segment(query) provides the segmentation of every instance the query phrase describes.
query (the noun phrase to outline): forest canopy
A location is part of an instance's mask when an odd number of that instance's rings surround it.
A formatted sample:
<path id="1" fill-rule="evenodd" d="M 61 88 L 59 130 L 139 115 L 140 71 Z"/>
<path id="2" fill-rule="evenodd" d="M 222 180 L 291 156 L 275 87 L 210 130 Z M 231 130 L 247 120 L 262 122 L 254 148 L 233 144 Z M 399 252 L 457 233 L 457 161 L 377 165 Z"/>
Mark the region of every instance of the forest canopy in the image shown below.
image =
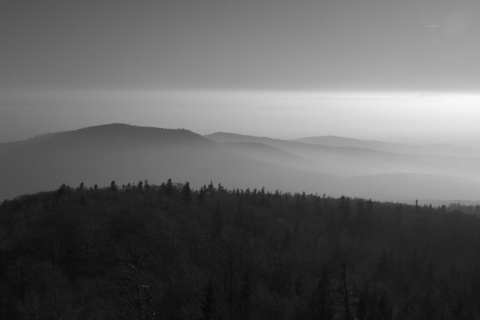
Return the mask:
<path id="1" fill-rule="evenodd" d="M 120 186 L 113 181 L 108 188 L 63 185 L 55 191 L 22 196 L 0 204 L 0 319 L 318 319 L 480 319 L 480 207 L 438 207 L 379 202 L 347 197 L 333 198 L 318 194 L 269 192 L 264 189 L 227 190 L 220 184 L 209 183 L 198 190 L 191 189 L 189 183 L 174 183 L 170 179 L 160 185 L 151 185 L 146 181 Z"/>

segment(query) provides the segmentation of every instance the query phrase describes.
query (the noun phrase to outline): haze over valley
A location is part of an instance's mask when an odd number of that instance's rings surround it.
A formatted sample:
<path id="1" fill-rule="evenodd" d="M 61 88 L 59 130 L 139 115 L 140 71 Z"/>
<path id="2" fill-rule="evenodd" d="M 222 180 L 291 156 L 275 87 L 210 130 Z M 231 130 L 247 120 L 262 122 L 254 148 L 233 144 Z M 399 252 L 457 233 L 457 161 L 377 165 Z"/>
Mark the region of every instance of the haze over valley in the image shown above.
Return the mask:
<path id="1" fill-rule="evenodd" d="M 480 156 L 467 155 L 449 145 L 412 146 L 404 144 L 362 140 L 328 136 L 285 140 L 219 132 L 203 136 L 185 129 L 168 129 L 134 126 L 123 124 L 111 124 L 38 136 L 27 140 L 0 144 L 0 198 L 8 199 L 22 194 L 54 189 L 64 183 L 73 186 L 80 184 L 106 186 L 113 180 L 120 185 L 146 180 L 158 184 L 170 178 L 176 181 L 189 181 L 193 187 L 199 188 L 208 181 L 221 184 L 227 188 L 265 188 L 272 193 L 276 190 L 294 193 L 304 191 L 338 197 L 342 195 L 388 201 L 413 203 L 416 199 L 423 203 L 432 203 L 436 204 L 454 202 L 472 203 L 479 200 L 480 188 Z"/>

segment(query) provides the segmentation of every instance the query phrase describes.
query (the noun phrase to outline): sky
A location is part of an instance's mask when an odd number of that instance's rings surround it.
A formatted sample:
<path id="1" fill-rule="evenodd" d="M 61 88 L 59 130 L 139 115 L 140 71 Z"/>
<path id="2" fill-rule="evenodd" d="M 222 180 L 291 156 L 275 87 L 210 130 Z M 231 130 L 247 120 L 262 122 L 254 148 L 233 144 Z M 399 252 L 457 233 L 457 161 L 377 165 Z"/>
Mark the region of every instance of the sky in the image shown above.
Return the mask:
<path id="1" fill-rule="evenodd" d="M 95 1 L 37 1 L 7 0 L 2 2 L 0 11 L 0 142 L 24 139 L 36 134 L 80 128 L 85 126 L 116 122 L 172 128 L 185 128 L 204 134 L 223 131 L 288 138 L 329 134 L 365 138 L 477 139 L 480 135 L 478 124 L 480 97 L 480 0 L 326 0 L 318 1 L 253 0 L 231 1 L 227 0 Z"/>

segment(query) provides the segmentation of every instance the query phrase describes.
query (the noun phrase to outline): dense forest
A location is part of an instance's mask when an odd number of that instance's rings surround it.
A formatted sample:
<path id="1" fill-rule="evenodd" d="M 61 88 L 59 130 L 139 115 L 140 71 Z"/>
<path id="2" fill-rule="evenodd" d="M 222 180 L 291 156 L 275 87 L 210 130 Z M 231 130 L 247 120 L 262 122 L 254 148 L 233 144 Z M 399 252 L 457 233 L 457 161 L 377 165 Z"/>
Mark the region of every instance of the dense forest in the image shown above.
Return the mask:
<path id="1" fill-rule="evenodd" d="M 0 319 L 190 319 L 194 320 L 265 319 L 340 319 L 344 320 L 407 319 L 480 319 L 480 208 L 420 206 L 416 204 L 382 203 L 364 199 L 332 198 L 317 194 L 268 192 L 264 189 L 228 190 L 212 183 L 193 191 L 187 183 L 173 183 L 169 180 L 159 186 L 143 182 L 120 186 L 113 182 L 107 188 L 62 185 L 57 191 L 21 196 L 0 205 Z"/>

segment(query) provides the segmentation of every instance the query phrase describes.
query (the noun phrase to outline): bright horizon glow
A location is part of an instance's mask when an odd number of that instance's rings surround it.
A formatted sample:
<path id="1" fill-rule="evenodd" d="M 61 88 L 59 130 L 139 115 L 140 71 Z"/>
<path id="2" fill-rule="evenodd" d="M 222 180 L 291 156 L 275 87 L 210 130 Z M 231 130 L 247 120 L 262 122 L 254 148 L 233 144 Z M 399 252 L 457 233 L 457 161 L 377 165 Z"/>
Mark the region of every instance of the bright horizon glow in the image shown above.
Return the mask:
<path id="1" fill-rule="evenodd" d="M 136 125 L 175 128 L 185 128 L 201 134 L 206 134 L 221 131 L 288 139 L 310 136 L 333 135 L 355 138 L 395 141 L 410 140 L 447 142 L 451 140 L 463 140 L 479 144 L 480 128 L 477 123 L 480 118 L 480 94 L 465 93 L 411 92 L 336 91 L 226 90 L 197 90 L 48 90 L 12 91 L 0 93 L 3 108 L 0 122 L 2 142 L 22 139 L 48 132 L 70 130 L 95 125 L 118 122 Z"/>

